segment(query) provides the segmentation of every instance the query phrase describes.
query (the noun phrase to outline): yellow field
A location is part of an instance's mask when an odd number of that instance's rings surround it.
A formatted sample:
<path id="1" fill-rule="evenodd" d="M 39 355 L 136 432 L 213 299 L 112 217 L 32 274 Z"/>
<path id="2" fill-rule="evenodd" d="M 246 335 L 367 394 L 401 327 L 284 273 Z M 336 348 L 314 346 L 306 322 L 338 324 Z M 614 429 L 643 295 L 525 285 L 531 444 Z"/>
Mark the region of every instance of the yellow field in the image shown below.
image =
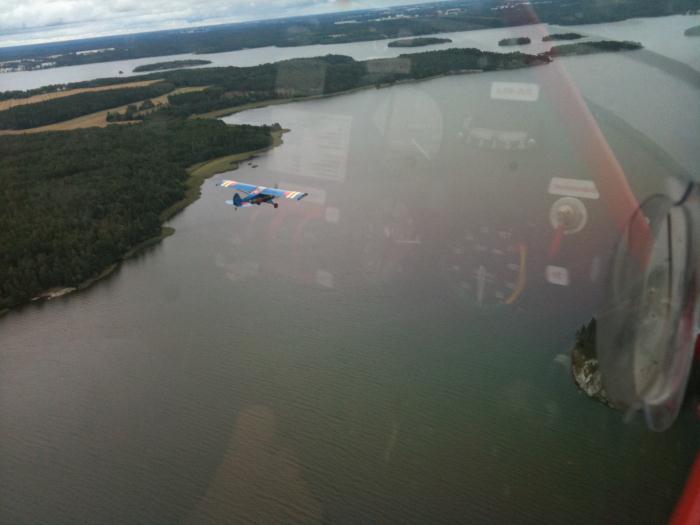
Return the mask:
<path id="1" fill-rule="evenodd" d="M 108 85 L 90 88 L 84 88 L 53 92 L 37 95 L 31 97 L 19 99 L 12 99 L 0 101 L 0 111 L 12 108 L 16 106 L 30 104 L 73 95 L 81 93 L 103 91 L 113 89 L 143 87 L 161 81 L 159 80 L 146 80 L 144 81 L 137 81 L 129 83 Z"/>
<path id="2" fill-rule="evenodd" d="M 9 135 L 27 133 L 33 133 L 49 131 L 61 131 L 92 127 L 105 127 L 109 124 L 106 119 L 108 112 L 122 112 L 126 110 L 127 105 L 123 105 L 117 107 L 111 108 L 65 121 L 44 126 L 20 130 L 0 130 L 0 135 Z M 202 90 L 207 86 L 197 86 L 195 87 L 189 87 L 179 88 L 169 93 L 150 99 L 155 104 L 167 105 L 168 101 L 167 97 L 170 95 Z M 118 122 L 114 124 L 121 124 L 134 123 L 139 121 L 125 122 Z M 144 101 L 138 101 L 133 103 L 137 105 Z"/>

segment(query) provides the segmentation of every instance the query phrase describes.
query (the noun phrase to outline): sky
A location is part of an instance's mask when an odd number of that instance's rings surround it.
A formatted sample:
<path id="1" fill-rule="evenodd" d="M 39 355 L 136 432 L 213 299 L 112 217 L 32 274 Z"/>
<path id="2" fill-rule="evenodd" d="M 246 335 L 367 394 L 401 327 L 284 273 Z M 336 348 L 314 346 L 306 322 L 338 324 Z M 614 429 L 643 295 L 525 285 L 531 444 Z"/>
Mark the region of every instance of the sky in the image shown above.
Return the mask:
<path id="1" fill-rule="evenodd" d="M 330 12 L 415 3 L 422 0 L 0 0 L 0 47 L 72 39 L 194 26 Z"/>

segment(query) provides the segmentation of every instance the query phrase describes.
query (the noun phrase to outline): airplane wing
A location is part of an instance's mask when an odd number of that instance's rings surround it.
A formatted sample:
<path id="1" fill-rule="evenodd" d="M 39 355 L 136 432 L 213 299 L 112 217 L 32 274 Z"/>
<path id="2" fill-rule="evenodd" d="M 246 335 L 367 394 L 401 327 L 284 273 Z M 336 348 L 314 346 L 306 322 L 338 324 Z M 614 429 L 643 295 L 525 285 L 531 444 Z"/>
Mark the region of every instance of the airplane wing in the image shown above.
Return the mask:
<path id="1" fill-rule="evenodd" d="M 219 186 L 233 189 L 254 195 L 261 194 L 267 195 L 280 198 L 285 198 L 297 200 L 297 201 L 302 199 L 308 195 L 307 193 L 298 191 L 293 191 L 275 188 L 271 188 L 262 186 L 257 186 L 243 183 L 231 180 L 225 180 L 218 184 Z"/>
<path id="2" fill-rule="evenodd" d="M 291 191 L 282 189 L 274 188 L 262 188 L 259 193 L 276 197 L 282 198 L 293 199 L 298 201 L 302 199 L 309 194 L 304 192 L 298 191 Z"/>
<path id="3" fill-rule="evenodd" d="M 254 185 L 242 183 L 236 181 L 230 180 L 223 180 L 217 185 L 221 187 L 229 188 L 244 192 L 249 194 L 255 192 L 259 187 Z"/>
<path id="4" fill-rule="evenodd" d="M 309 194 L 302 191 L 296 191 L 284 190 L 277 188 L 268 188 L 264 186 L 256 186 L 252 184 L 246 184 L 232 180 L 224 180 L 218 184 L 223 188 L 229 188 L 254 195 L 261 193 L 264 195 L 269 195 L 272 197 L 278 197 L 282 199 L 293 199 L 299 201 Z"/>

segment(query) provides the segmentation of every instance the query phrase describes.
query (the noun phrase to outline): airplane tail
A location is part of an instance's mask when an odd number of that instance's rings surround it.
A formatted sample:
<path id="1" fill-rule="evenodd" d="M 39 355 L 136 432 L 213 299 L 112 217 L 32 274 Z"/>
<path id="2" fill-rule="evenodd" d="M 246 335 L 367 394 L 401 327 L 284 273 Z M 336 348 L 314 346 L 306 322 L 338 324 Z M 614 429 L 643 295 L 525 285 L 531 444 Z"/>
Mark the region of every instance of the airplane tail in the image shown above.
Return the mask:
<path id="1" fill-rule="evenodd" d="M 235 193 L 233 197 L 233 202 L 234 206 L 239 207 L 241 207 L 243 203 L 242 204 L 242 200 L 239 194 L 237 193 Z"/>

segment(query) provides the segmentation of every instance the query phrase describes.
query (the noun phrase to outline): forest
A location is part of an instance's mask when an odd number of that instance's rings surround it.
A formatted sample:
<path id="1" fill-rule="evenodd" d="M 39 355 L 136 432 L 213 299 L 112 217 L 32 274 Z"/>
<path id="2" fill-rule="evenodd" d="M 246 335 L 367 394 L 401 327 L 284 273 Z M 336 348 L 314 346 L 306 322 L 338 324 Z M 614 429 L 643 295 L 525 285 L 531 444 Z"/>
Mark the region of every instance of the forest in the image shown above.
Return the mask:
<path id="1" fill-rule="evenodd" d="M 216 120 L 171 121 L 0 137 L 0 247 L 0 310 L 26 302 L 41 292 L 54 287 L 75 287 L 120 260 L 129 249 L 160 234 L 163 211 L 182 199 L 185 193 L 186 167 L 212 158 L 267 147 L 271 144 L 270 127 L 230 126 Z"/>
<path id="2" fill-rule="evenodd" d="M 0 112 L 0 129 L 13 129 L 18 130 L 32 128 L 60 122 L 106 109 L 165 94 L 173 90 L 175 85 L 165 82 L 159 82 L 145 87 L 123 88 L 92 92 L 87 92 L 30 104 L 18 105 Z"/>

